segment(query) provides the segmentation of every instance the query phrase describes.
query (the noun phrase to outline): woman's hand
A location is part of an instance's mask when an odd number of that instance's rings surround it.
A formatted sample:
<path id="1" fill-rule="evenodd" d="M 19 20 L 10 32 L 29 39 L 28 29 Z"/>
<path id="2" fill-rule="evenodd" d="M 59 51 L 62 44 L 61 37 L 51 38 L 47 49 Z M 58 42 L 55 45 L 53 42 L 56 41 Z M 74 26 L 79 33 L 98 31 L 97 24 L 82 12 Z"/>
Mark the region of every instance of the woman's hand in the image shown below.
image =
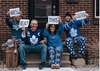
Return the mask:
<path id="1" fill-rule="evenodd" d="M 47 29 L 49 27 L 49 23 L 47 23 L 46 26 Z"/>
<path id="2" fill-rule="evenodd" d="M 61 23 L 62 23 L 61 17 L 59 16 L 58 16 L 60 24 Z"/>

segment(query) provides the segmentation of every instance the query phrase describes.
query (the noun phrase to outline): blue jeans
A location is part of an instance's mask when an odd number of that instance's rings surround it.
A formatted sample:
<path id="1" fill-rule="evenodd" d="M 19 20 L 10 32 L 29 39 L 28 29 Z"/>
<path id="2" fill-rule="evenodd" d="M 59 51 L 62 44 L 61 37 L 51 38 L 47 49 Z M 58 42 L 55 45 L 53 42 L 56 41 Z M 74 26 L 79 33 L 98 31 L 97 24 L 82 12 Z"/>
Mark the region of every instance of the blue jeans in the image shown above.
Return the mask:
<path id="1" fill-rule="evenodd" d="M 19 48 L 20 50 L 20 60 L 21 58 L 20 63 L 26 63 L 25 55 L 25 51 L 27 53 L 40 53 L 41 51 L 41 62 L 45 62 L 46 60 L 47 48 L 48 47 L 44 44 L 41 44 L 36 46 L 32 46 L 23 44 L 22 45 L 21 44 Z"/>

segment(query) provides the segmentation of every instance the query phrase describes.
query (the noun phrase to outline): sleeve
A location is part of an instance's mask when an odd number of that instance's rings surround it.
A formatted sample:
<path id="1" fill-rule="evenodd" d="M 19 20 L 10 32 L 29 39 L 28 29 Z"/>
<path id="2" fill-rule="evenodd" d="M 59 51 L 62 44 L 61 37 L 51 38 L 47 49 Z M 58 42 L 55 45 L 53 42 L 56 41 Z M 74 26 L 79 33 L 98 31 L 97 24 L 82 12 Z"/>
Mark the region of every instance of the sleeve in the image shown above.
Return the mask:
<path id="1" fill-rule="evenodd" d="M 6 17 L 6 22 L 9 27 L 12 27 L 12 22 L 8 19 Z"/>
<path id="2" fill-rule="evenodd" d="M 74 22 L 73 21 L 72 19 L 71 21 L 64 25 L 64 30 L 69 30 L 72 26 Z"/>
<path id="3" fill-rule="evenodd" d="M 80 28 L 80 25 L 82 27 L 87 25 L 89 21 L 89 18 L 87 18 L 83 20 L 79 20 L 78 19 L 77 24 Z"/>
<path id="4" fill-rule="evenodd" d="M 25 30 L 25 34 L 24 36 L 22 32 L 21 39 L 21 40 L 25 42 L 26 40 L 26 32 Z"/>
<path id="5" fill-rule="evenodd" d="M 45 28 L 43 35 L 43 36 L 47 38 L 49 34 L 48 29 L 49 28 Z"/>
<path id="6" fill-rule="evenodd" d="M 63 28 L 63 23 L 60 23 L 60 29 L 59 27 L 58 32 L 60 35 L 63 31 L 64 27 Z"/>
<path id="7" fill-rule="evenodd" d="M 41 40 L 45 40 L 44 39 L 42 32 L 40 32 L 41 38 Z"/>

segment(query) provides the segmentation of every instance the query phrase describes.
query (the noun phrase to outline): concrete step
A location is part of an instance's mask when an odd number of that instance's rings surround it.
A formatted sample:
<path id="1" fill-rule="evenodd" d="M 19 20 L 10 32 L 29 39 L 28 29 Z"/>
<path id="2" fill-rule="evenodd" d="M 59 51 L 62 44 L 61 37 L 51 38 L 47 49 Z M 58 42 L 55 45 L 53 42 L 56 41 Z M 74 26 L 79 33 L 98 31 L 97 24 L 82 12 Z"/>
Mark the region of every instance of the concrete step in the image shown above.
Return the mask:
<path id="1" fill-rule="evenodd" d="M 26 54 L 25 57 L 26 57 L 26 61 L 27 67 L 38 67 L 40 64 L 41 58 L 41 54 Z M 69 55 L 71 54 L 67 53 L 62 53 L 61 56 L 61 64 L 62 62 L 61 66 L 66 67 L 70 65 L 71 63 L 69 60 Z M 45 66 L 48 67 L 49 65 L 48 66 L 49 58 L 49 54 L 47 54 Z"/>

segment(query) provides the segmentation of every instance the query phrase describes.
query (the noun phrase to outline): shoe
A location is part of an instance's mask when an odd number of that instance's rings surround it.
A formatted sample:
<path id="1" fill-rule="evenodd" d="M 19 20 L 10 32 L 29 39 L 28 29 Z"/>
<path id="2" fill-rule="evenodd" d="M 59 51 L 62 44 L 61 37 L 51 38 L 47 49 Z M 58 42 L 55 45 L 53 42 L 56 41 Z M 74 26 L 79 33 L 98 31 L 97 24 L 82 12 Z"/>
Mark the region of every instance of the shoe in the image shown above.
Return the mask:
<path id="1" fill-rule="evenodd" d="M 53 69 L 55 69 L 56 68 L 55 64 L 52 64 L 51 67 Z"/>
<path id="2" fill-rule="evenodd" d="M 39 67 L 39 69 L 43 69 L 45 65 L 45 62 L 42 62 Z"/>
<path id="3" fill-rule="evenodd" d="M 73 56 L 73 59 L 77 59 L 78 57 L 77 53 L 76 55 L 75 53 Z"/>
<path id="4" fill-rule="evenodd" d="M 60 68 L 60 65 L 58 64 L 55 65 L 57 70 L 58 69 Z"/>
<path id="5" fill-rule="evenodd" d="M 78 55 L 78 58 L 82 58 L 84 57 L 80 54 L 76 54 Z"/>
<path id="6" fill-rule="evenodd" d="M 23 69 L 26 69 L 26 63 L 23 63 L 22 66 Z"/>

